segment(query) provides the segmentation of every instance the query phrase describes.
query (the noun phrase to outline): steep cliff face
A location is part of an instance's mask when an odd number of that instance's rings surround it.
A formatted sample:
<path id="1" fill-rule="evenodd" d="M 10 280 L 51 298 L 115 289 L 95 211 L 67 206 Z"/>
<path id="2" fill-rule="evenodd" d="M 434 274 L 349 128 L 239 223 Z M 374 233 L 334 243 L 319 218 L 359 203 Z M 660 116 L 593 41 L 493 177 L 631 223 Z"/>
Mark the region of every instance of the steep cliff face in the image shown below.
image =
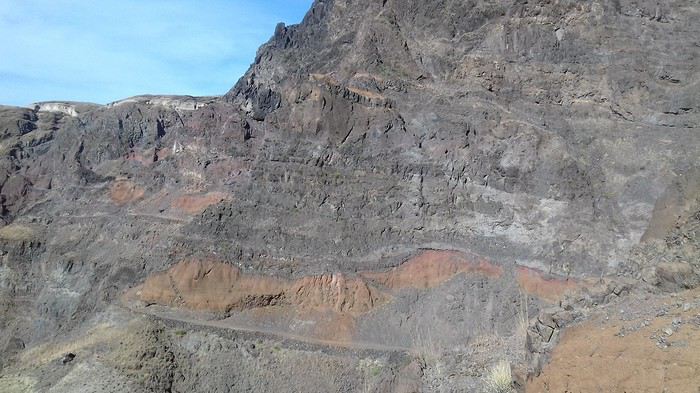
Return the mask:
<path id="1" fill-rule="evenodd" d="M 234 327 L 294 335 L 295 339 L 343 341 L 430 352 L 470 344 L 486 363 L 502 356 L 524 365 L 527 318 L 574 292 L 584 294 L 571 304 L 591 306 L 647 284 L 666 289 L 694 287 L 700 280 L 697 234 L 699 216 L 700 92 L 700 7 L 692 0 L 657 1 L 383 0 L 317 0 L 301 24 L 277 27 L 271 40 L 260 48 L 251 68 L 225 96 L 208 98 L 140 96 L 103 106 L 71 103 L 41 103 L 30 109 L 0 107 L 0 204 L 2 259 L 0 266 L 0 345 L 8 355 L 0 364 L 14 364 L 14 355 L 42 340 L 80 331 L 95 323 L 95 315 L 110 315 L 116 303 L 131 307 L 134 300 L 191 311 L 211 311 Z M 441 378 L 396 364 L 371 385 L 379 391 L 397 388 L 398 376 L 422 380 L 424 390 L 435 389 Z M 187 362 L 165 366 L 172 386 L 196 386 L 198 375 L 184 373 L 178 383 L 172 373 Z M 470 367 L 450 384 L 475 387 L 484 369 Z M 485 347 L 477 337 L 513 337 Z M 141 284 L 142 295 L 121 297 Z M 622 280 L 624 286 L 601 279 L 606 276 Z M 527 350 L 547 357 L 542 347 Z"/>
<path id="2" fill-rule="evenodd" d="M 319 236 L 313 227 L 304 232 L 305 241 L 314 241 L 316 258 L 326 253 L 354 256 L 385 247 L 442 242 L 559 273 L 598 274 L 613 269 L 647 229 L 652 207 L 675 177 L 691 173 L 698 153 L 698 71 L 694 64 L 700 54 L 694 38 L 699 34 L 689 21 L 698 10 L 689 3 L 568 2 L 448 1 L 425 2 L 397 1 L 317 1 L 301 26 L 278 27 L 272 40 L 260 49 L 253 67 L 225 97 L 251 116 L 280 131 L 257 135 L 270 141 L 262 148 L 276 162 L 303 163 L 301 179 L 314 178 L 307 168 L 322 174 L 337 171 L 337 184 L 314 189 L 313 205 L 303 200 L 278 215 L 316 219 L 321 211 L 340 216 L 338 226 L 318 218 Z M 290 175 L 276 185 L 281 193 L 299 193 L 293 189 L 307 186 Z M 347 233 L 342 242 L 327 249 L 325 233 Z M 350 223 L 366 228 L 361 231 L 342 228 Z M 363 193 L 376 189 L 381 202 Z M 352 242 L 364 233 L 369 235 L 358 244 Z"/>

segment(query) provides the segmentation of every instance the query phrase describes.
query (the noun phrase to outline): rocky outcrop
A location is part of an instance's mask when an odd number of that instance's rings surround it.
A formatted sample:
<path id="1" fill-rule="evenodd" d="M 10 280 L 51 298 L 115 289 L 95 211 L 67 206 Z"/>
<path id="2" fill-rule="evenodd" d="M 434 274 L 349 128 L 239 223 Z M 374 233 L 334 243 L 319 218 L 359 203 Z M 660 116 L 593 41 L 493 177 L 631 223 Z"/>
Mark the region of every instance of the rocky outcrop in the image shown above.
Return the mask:
<path id="1" fill-rule="evenodd" d="M 219 262 L 194 260 L 181 262 L 166 272 L 160 273 L 148 278 L 144 284 L 135 290 L 135 297 L 147 303 L 156 303 L 173 306 L 181 306 L 196 310 L 227 312 L 233 310 L 251 309 L 278 306 L 296 306 L 303 309 L 328 309 L 343 313 L 360 313 L 367 312 L 386 301 L 388 297 L 358 278 L 349 278 L 342 274 L 325 275 L 303 278 L 291 281 L 279 278 L 244 274 L 234 266 Z"/>
<path id="2" fill-rule="evenodd" d="M 700 283 L 700 243 L 698 236 L 700 225 L 700 201 L 693 195 L 692 200 L 684 210 L 658 221 L 653 220 L 647 234 L 658 233 L 654 236 L 663 234 L 661 239 L 648 238 L 633 250 L 629 258 L 622 263 L 619 270 L 621 274 L 639 279 L 645 283 L 650 284 L 664 291 L 676 291 L 696 288 Z"/>
<path id="3" fill-rule="evenodd" d="M 204 97 L 182 96 L 167 96 L 145 95 L 140 95 L 113 102 L 107 105 L 107 107 L 114 107 L 126 104 L 141 104 L 149 106 L 158 106 L 170 109 L 188 111 L 192 111 L 213 103 L 216 101 L 216 97 Z"/>
<path id="4" fill-rule="evenodd" d="M 145 190 L 132 182 L 127 180 L 121 180 L 116 182 L 110 187 L 109 196 L 114 203 L 118 205 L 122 205 L 136 201 L 144 196 Z"/>
<path id="5" fill-rule="evenodd" d="M 89 103 L 69 102 L 65 102 L 57 101 L 53 102 L 47 101 L 49 102 L 41 102 L 32 104 L 31 107 L 35 112 L 47 112 L 60 113 L 68 116 L 75 117 L 79 114 L 99 107 L 99 105 Z"/>
<path id="6" fill-rule="evenodd" d="M 688 220 L 697 209 L 700 209 L 700 167 L 696 169 L 683 173 L 674 178 L 665 191 L 663 195 L 659 197 L 655 204 L 649 224 L 642 238 L 642 242 L 646 242 L 663 239 L 667 236 L 675 229 L 681 226 L 684 221 Z"/>
<path id="7" fill-rule="evenodd" d="M 583 320 L 595 311 L 597 307 L 618 301 L 628 295 L 634 288 L 634 282 L 623 280 L 600 280 L 569 294 L 556 305 L 541 310 L 536 317 L 529 320 L 526 335 L 526 350 L 528 366 L 528 376 L 531 377 L 539 375 L 558 343 L 565 329 Z"/>
<path id="8" fill-rule="evenodd" d="M 643 298 L 631 297 L 619 301 L 613 306 L 592 311 L 592 317 L 569 328 L 562 336 L 559 343 L 553 352 L 551 362 L 546 365 L 540 375 L 531 379 L 528 384 L 527 391 L 594 391 L 603 389 L 625 391 L 652 391 L 663 390 L 683 392 L 693 390 L 700 380 L 694 371 L 700 364 L 700 356 L 691 349 L 700 338 L 700 333 L 696 327 L 697 301 L 697 290 L 677 293 L 672 296 L 666 294 L 648 295 Z"/>
<path id="9" fill-rule="evenodd" d="M 487 260 L 479 257 L 453 251 L 428 250 L 404 262 L 397 267 L 385 272 L 362 272 L 362 276 L 394 290 L 398 290 L 406 288 L 425 289 L 437 286 L 461 273 L 480 275 L 491 278 L 500 278 L 504 271 L 502 267 L 495 265 Z"/>
<path id="10" fill-rule="evenodd" d="M 697 157 L 700 145 L 700 125 L 698 5 L 689 0 L 620 2 L 613 0 L 580 1 L 450 0 L 317 0 L 299 26 L 278 26 L 271 40 L 260 48 L 251 68 L 224 97 L 140 96 L 101 106 L 52 103 L 33 108 L 0 107 L 0 275 L 4 290 L 0 347 L 22 342 L 28 347 L 55 334 L 71 334 L 119 299 L 123 292 L 139 284 L 143 301 L 172 306 L 229 313 L 252 327 L 275 310 L 302 310 L 292 318 L 283 312 L 276 326 L 302 333 L 343 327 L 342 336 L 410 347 L 429 326 L 441 348 L 468 348 L 517 361 L 523 354 L 518 316 L 560 306 L 533 323 L 530 352 L 540 354 L 532 370 L 538 369 L 569 319 L 564 317 L 567 294 L 585 309 L 613 300 L 629 290 L 627 280 L 652 291 L 673 291 L 698 285 Z M 471 345 L 486 332 L 507 339 L 492 347 Z M 463 378 L 477 391 L 477 370 Z M 596 286 L 613 276 L 625 285 Z"/>
<path id="11" fill-rule="evenodd" d="M 527 331 L 526 340 L 526 350 L 528 354 L 528 375 L 539 375 L 543 367 L 547 362 L 552 351 L 558 343 L 563 329 L 575 319 L 578 315 L 571 309 L 552 308 L 541 311 L 537 317 L 531 320 Z"/>
<path id="12" fill-rule="evenodd" d="M 220 192 L 210 192 L 202 195 L 194 194 L 183 195 L 176 198 L 171 204 L 172 209 L 184 212 L 187 214 L 197 214 L 203 212 L 208 207 L 216 204 L 228 199 L 228 195 Z"/>
<path id="13" fill-rule="evenodd" d="M 488 255 L 483 239 L 495 238 L 506 243 L 505 254 L 492 257 L 524 260 L 525 265 L 563 276 L 607 273 L 624 256 L 647 228 L 654 205 L 671 180 L 671 171 L 685 172 L 687 164 L 681 157 L 694 155 L 698 142 L 691 123 L 698 115 L 692 109 L 673 116 L 663 114 L 675 99 L 686 109 L 699 99 L 689 88 L 697 76 L 682 60 L 664 66 L 686 76 L 686 82 L 670 83 L 670 78 L 641 72 L 628 73 L 638 62 L 682 44 L 684 17 L 678 11 L 682 1 L 659 12 L 663 18 L 648 20 L 635 15 L 656 15 L 656 4 L 640 4 L 638 8 L 609 1 L 584 4 L 576 2 L 527 4 L 507 1 L 480 1 L 459 5 L 443 0 L 428 8 L 416 1 L 358 2 L 316 2 L 301 26 L 280 26 L 271 41 L 261 48 L 252 68 L 225 97 L 257 120 L 302 133 L 270 138 L 265 150 L 275 161 L 318 165 L 322 172 L 336 171 L 345 179 L 344 186 L 334 186 L 314 197 L 330 206 L 348 206 L 345 188 L 363 190 L 374 187 L 398 207 L 386 214 L 369 205 L 355 211 L 364 218 L 368 232 L 389 238 L 371 235 L 354 245 L 343 245 L 344 251 L 358 255 L 395 244 L 427 244 L 448 238 L 447 243 Z M 624 42 L 636 42 L 644 31 L 671 46 L 633 45 L 646 55 L 627 53 Z M 314 215 L 297 204 L 298 215 L 279 204 L 283 215 L 292 221 Z M 289 150 L 279 147 L 291 140 L 317 140 L 315 150 L 293 143 Z M 414 222 L 405 200 L 417 200 L 418 219 Z M 646 151 L 649 165 L 637 165 L 635 151 Z M 675 135 L 662 150 L 659 140 L 666 129 Z M 320 251 L 323 241 L 310 232 L 306 240 Z M 281 182 L 273 187 L 293 195 L 295 186 Z M 634 98 L 641 94 L 659 105 L 650 108 Z M 609 130 L 637 129 L 634 139 Z M 422 184 L 420 196 L 409 186 L 414 178 Z M 314 177 L 314 171 L 298 168 L 300 178 Z M 531 216 L 522 213 L 518 206 L 536 206 Z M 632 80 L 644 80 L 649 86 L 637 90 Z M 350 222 L 352 215 L 339 211 L 342 222 Z M 262 196 L 260 203 L 278 205 L 277 201 Z M 689 56 L 697 56 L 697 48 L 686 47 Z M 373 225 L 373 216 L 390 225 Z M 393 237 L 392 228 L 407 227 Z M 605 48 L 605 62 L 596 48 Z M 390 221 L 401 214 L 403 218 L 397 224 Z M 282 234 L 285 245 L 295 243 Z M 365 172 L 355 179 L 353 169 Z M 452 222 L 440 233 L 441 223 Z M 675 151 L 672 158 L 661 151 Z M 692 140 L 690 145 L 673 141 Z M 242 243 L 243 254 L 250 249 Z M 271 166 L 262 172 L 277 171 Z"/>
<path id="14" fill-rule="evenodd" d="M 208 260 L 189 260 L 181 262 L 165 272 L 158 273 L 150 277 L 136 290 L 135 295 L 140 301 L 197 310 L 224 311 L 277 306 L 294 306 L 311 309 L 331 309 L 338 312 L 365 313 L 390 300 L 392 291 L 406 289 L 428 289 L 442 284 L 460 273 L 498 279 L 503 275 L 503 268 L 476 257 L 453 251 L 428 250 L 406 261 L 396 268 L 382 272 L 362 272 L 356 277 L 350 277 L 342 273 L 307 276 L 294 280 L 286 280 L 279 277 L 244 274 L 234 265 Z"/>
<path id="15" fill-rule="evenodd" d="M 552 303 L 556 303 L 563 299 L 566 295 L 576 292 L 586 285 L 583 283 L 579 283 L 575 280 L 563 277 L 558 277 L 545 274 L 542 272 L 524 267 L 517 267 L 517 280 L 519 285 L 525 293 L 535 296 L 540 299 Z"/>

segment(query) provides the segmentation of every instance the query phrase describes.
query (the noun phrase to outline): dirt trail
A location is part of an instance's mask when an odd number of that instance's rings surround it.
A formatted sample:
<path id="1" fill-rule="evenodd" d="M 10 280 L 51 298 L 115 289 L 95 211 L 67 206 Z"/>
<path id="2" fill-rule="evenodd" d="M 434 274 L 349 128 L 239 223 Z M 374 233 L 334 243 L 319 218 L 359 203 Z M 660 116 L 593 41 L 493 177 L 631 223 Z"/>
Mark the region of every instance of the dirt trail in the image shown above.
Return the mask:
<path id="1" fill-rule="evenodd" d="M 179 312 L 175 310 L 159 311 L 152 307 L 146 308 L 135 308 L 123 304 L 123 308 L 134 313 L 153 317 L 164 320 L 184 323 L 190 325 L 230 330 L 243 333 L 258 334 L 286 340 L 290 340 L 314 345 L 364 351 L 365 350 L 383 352 L 399 352 L 403 353 L 412 352 L 411 348 L 359 341 L 342 341 L 322 339 L 318 339 L 277 330 L 261 328 L 252 328 L 237 325 L 231 321 L 221 320 L 202 320 L 184 316 Z"/>

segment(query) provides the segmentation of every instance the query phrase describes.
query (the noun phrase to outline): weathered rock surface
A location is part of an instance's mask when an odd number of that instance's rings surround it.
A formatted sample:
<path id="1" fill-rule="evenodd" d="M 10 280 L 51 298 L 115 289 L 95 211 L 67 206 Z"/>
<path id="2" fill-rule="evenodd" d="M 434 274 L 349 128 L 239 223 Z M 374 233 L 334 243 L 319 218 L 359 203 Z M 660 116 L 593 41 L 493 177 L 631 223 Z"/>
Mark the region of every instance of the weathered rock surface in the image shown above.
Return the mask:
<path id="1" fill-rule="evenodd" d="M 656 391 L 693 392 L 700 382 L 697 371 L 700 366 L 700 358 L 694 348 L 700 340 L 697 315 L 698 289 L 679 293 L 673 296 L 661 295 L 624 299 L 609 307 L 593 310 L 587 321 L 564 332 L 553 352 L 551 363 L 547 364 L 540 375 L 529 382 L 527 391 L 540 392 L 583 391 L 621 391 L 652 392 Z"/>
<path id="2" fill-rule="evenodd" d="M 700 7 L 692 0 L 653 1 L 385 0 L 317 0 L 300 26 L 278 26 L 271 40 L 261 47 L 249 71 L 223 97 L 139 96 L 102 106 L 63 102 L 41 103 L 31 108 L 0 107 L 0 346 L 10 355 L 0 364 L 18 372 L 11 384 L 70 390 L 71 383 L 92 372 L 121 385 L 159 391 L 280 391 L 281 378 L 267 371 L 282 366 L 292 391 L 310 387 L 292 375 L 293 364 L 310 355 L 332 381 L 307 391 L 333 391 L 363 373 L 378 373 L 366 391 L 391 391 L 432 390 L 476 390 L 487 366 L 504 358 L 522 366 L 536 353 L 530 372 L 537 372 L 549 356 L 558 331 L 569 324 L 538 318 L 527 336 L 528 316 L 553 307 L 569 312 L 560 301 L 570 295 L 576 312 L 614 301 L 635 286 L 670 292 L 700 284 L 700 188 L 700 68 Z M 196 310 L 225 312 L 225 323 L 336 340 L 414 349 L 424 359 L 440 359 L 420 366 L 390 358 L 379 372 L 365 363 L 347 374 L 341 370 L 358 358 L 334 360 L 300 351 L 283 360 L 251 356 L 234 365 L 228 359 L 241 348 L 207 339 L 196 341 L 216 348 L 199 375 L 185 373 L 195 356 L 206 356 L 187 339 L 149 332 L 149 356 L 158 358 L 149 381 L 107 362 L 77 357 L 68 370 L 29 375 L 17 359 L 40 343 L 93 326 L 96 314 L 109 320 L 113 306 L 140 287 L 141 300 L 174 307 L 174 313 Z M 241 367 L 235 381 L 218 376 L 225 365 Z"/>
<path id="3" fill-rule="evenodd" d="M 240 269 L 225 263 L 210 261 L 184 261 L 165 272 L 149 277 L 143 285 L 135 289 L 137 298 L 145 302 L 150 302 L 173 306 L 182 306 L 197 310 L 227 312 L 233 309 L 250 309 L 267 307 L 292 305 L 304 308 L 326 308 L 341 312 L 363 313 L 369 311 L 382 303 L 386 299 L 380 292 L 359 278 L 346 278 L 343 274 L 306 277 L 292 281 L 271 277 L 241 275 Z"/>

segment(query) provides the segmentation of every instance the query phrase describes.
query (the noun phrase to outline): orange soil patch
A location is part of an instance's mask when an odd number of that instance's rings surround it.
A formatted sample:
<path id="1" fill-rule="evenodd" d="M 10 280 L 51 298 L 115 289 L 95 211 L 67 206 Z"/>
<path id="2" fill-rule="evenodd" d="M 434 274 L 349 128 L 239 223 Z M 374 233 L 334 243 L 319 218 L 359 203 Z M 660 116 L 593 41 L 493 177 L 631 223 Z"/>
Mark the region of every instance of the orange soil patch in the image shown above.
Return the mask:
<path id="1" fill-rule="evenodd" d="M 145 192 L 143 188 L 130 181 L 124 180 L 119 180 L 112 184 L 110 188 L 109 195 L 113 202 L 118 205 L 123 205 L 137 200 L 143 197 Z"/>
<path id="2" fill-rule="evenodd" d="M 228 194 L 217 192 L 208 193 L 199 195 L 195 194 L 185 195 L 176 198 L 172 203 L 170 208 L 181 211 L 187 214 L 196 214 L 200 213 L 210 206 L 217 203 L 221 202 L 229 197 Z"/>
<path id="3" fill-rule="evenodd" d="M 423 289 L 434 287 L 445 282 L 459 273 L 478 274 L 493 278 L 499 278 L 503 273 L 503 268 L 493 264 L 487 260 L 474 257 L 455 251 L 446 251 L 428 250 L 410 259 L 399 266 L 385 272 L 362 272 L 361 276 L 372 280 L 392 289 L 412 288 Z"/>
<path id="4" fill-rule="evenodd" d="M 551 303 L 555 303 L 562 299 L 565 295 L 580 289 L 580 285 L 575 280 L 559 277 L 551 276 L 537 270 L 525 267 L 518 267 L 517 272 L 517 280 L 520 286 L 525 293 L 536 296 L 541 299 Z"/>
<path id="5" fill-rule="evenodd" d="M 557 347 L 553 351 L 551 362 L 544 369 L 542 374 L 530 381 L 527 392 L 602 392 L 606 393 L 627 392 L 641 393 L 652 392 L 697 393 L 700 389 L 700 353 L 697 349 L 700 344 L 700 327 L 691 320 L 697 320 L 697 309 L 689 312 L 653 319 L 650 325 L 633 332 L 620 336 L 620 324 L 601 325 L 601 321 L 592 321 L 566 331 Z M 672 344 L 667 348 L 659 348 L 653 336 L 664 335 L 663 330 L 670 327 L 674 317 L 680 317 L 684 322 L 676 332 L 665 339 Z M 641 322 L 636 321 L 638 327 Z"/>
<path id="6" fill-rule="evenodd" d="M 280 305 L 291 305 L 303 308 L 320 309 L 330 309 L 339 312 L 360 313 L 368 311 L 384 301 L 385 297 L 362 280 L 357 278 L 348 278 L 341 274 L 306 277 L 298 280 L 288 280 L 267 276 L 242 274 L 238 268 L 228 264 L 212 261 L 191 260 L 181 262 L 165 272 L 156 274 L 148 278 L 143 285 L 135 289 L 135 294 L 141 301 L 171 306 L 183 306 L 194 310 L 227 311 L 234 309 L 250 309 Z"/>
<path id="7" fill-rule="evenodd" d="M 347 86 L 346 89 L 351 92 L 359 95 L 369 99 L 379 100 L 383 100 L 386 98 L 384 96 L 378 93 L 363 89 L 352 86 Z M 310 74 L 310 78 L 312 81 L 321 82 L 326 84 L 330 86 L 338 86 L 342 83 L 336 79 L 332 74 L 319 74 Z M 368 74 L 363 75 L 359 74 L 355 77 L 364 77 L 374 79 Z"/>
<path id="8" fill-rule="evenodd" d="M 365 312 L 371 310 L 381 299 L 379 292 L 371 290 L 367 283 L 360 279 L 356 278 L 348 278 L 341 274 L 327 275 L 306 277 L 295 281 L 291 284 L 290 290 L 293 303 L 301 306 L 315 308 L 330 306 L 337 311 L 353 311 Z"/>

